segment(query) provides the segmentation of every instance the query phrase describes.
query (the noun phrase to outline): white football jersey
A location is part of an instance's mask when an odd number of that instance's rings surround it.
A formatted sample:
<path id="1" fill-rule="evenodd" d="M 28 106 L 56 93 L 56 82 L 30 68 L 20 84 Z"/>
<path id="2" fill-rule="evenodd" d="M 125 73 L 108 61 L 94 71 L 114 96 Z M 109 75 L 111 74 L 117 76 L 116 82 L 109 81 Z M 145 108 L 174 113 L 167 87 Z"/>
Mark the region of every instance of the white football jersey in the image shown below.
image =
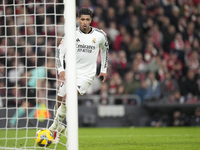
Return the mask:
<path id="1" fill-rule="evenodd" d="M 107 70 L 108 58 L 108 50 L 109 48 L 106 35 L 103 31 L 93 27 L 91 27 L 91 31 L 87 34 L 81 31 L 79 27 L 76 30 L 76 42 L 77 62 L 77 77 L 81 77 L 82 76 L 90 78 L 92 78 L 95 76 L 97 67 L 97 60 L 98 54 L 100 49 L 101 51 L 101 72 L 106 74 Z M 57 63 L 58 73 L 59 73 L 64 70 L 64 66 L 63 62 L 64 58 L 64 55 L 66 55 L 66 48 L 64 48 L 64 42 L 65 36 L 58 47 L 57 56 Z"/>

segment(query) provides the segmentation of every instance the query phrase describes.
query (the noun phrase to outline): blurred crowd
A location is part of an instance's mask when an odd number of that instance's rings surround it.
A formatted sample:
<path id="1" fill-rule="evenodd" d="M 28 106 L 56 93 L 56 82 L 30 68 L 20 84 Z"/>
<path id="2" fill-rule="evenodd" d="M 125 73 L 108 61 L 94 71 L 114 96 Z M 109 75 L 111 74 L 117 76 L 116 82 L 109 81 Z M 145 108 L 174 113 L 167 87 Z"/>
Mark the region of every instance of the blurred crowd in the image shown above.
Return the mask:
<path id="1" fill-rule="evenodd" d="M 200 102 L 200 54 L 200 0 L 118 0 L 114 3 L 110 0 L 103 0 L 93 1 L 85 0 L 80 7 L 90 7 L 94 12 L 92 26 L 102 29 L 107 33 L 110 47 L 109 55 L 108 78 L 107 83 L 101 84 L 100 90 L 96 92 L 103 97 L 112 94 L 134 94 L 139 96 L 142 103 L 147 102 L 178 103 L 196 103 Z M 129 100 L 115 101 L 116 104 L 127 103 L 131 105 L 136 104 L 135 100 Z M 110 102 L 105 98 L 101 101 L 105 104 Z"/>
<path id="2" fill-rule="evenodd" d="M 150 102 L 175 103 L 200 103 L 200 0 L 96 0 L 77 0 L 77 11 L 82 7 L 89 7 L 93 12 L 93 20 L 91 26 L 102 29 L 107 34 L 109 43 L 109 59 L 107 80 L 104 84 L 96 77 L 93 84 L 86 94 L 99 94 L 101 97 L 101 103 L 105 105 L 109 103 L 108 95 L 126 94 L 139 96 L 141 103 Z M 56 49 L 64 33 L 64 16 L 63 18 L 64 6 L 62 0 L 49 0 L 44 2 L 44 0 L 35 0 L 36 5 L 33 5 L 31 0 L 25 0 L 26 5 L 20 0 L 15 0 L 15 5 L 13 5 L 13 0 L 4 1 L 0 0 L 0 67 L 0 93 L 1 97 L 13 97 L 13 95 L 20 99 L 24 94 L 30 92 L 22 92 L 28 87 L 37 87 L 28 83 L 38 71 L 37 67 L 43 67 L 45 73 L 39 78 L 43 78 L 43 84 L 39 83 L 42 89 L 48 89 L 46 95 L 55 95 L 56 91 L 56 80 L 55 57 Z M 114 104 L 124 104 L 135 105 L 138 103 L 133 99 L 115 99 Z M 16 99 L 7 105 L 11 106 L 16 105 Z M 98 61 L 98 74 L 100 65 L 100 55 Z"/>
<path id="3" fill-rule="evenodd" d="M 1 17 L 0 22 L 0 70 L 0 95 L 3 102 L 2 105 L 10 107 L 17 106 L 34 106 L 38 103 L 44 103 L 50 95 L 56 95 L 57 83 L 56 60 L 55 62 L 56 49 L 62 37 L 59 24 L 64 24 L 63 13 L 64 8 L 63 3 L 58 2 L 56 5 L 50 0 L 48 4 L 41 0 L 35 1 L 36 5 L 28 0 L 24 1 L 20 0 L 9 0 L 5 1 L 0 0 L 0 13 Z"/>
<path id="4" fill-rule="evenodd" d="M 147 126 L 158 127 L 162 127 L 173 126 L 177 127 L 184 126 L 200 126 L 200 107 L 196 107 L 195 109 L 194 107 L 194 112 L 189 113 L 185 113 L 185 112 L 179 109 L 176 109 L 170 113 L 162 113 L 158 111 L 153 114 L 151 118 L 147 121 L 145 125 Z"/>

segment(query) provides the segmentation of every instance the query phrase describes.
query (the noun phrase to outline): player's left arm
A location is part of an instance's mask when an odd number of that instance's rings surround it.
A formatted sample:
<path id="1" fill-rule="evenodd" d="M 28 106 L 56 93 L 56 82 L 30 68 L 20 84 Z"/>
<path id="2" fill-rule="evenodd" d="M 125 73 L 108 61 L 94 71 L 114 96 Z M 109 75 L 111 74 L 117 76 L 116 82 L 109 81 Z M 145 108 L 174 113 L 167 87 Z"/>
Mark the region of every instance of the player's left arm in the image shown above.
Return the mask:
<path id="1" fill-rule="evenodd" d="M 104 35 L 102 39 L 102 42 L 100 43 L 101 57 L 101 70 L 99 75 L 98 78 L 102 76 L 103 77 L 103 81 L 101 82 L 105 82 L 106 78 L 107 78 L 107 74 L 108 60 L 108 55 L 109 47 L 106 34 L 103 32 L 104 34 L 102 35 Z"/>

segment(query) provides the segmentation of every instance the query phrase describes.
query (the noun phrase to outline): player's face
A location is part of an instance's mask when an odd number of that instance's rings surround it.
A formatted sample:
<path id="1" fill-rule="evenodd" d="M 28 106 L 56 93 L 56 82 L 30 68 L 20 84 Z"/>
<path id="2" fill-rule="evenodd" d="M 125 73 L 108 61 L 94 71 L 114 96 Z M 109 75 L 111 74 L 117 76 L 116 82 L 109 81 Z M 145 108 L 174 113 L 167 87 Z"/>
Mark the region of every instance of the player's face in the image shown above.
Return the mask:
<path id="1" fill-rule="evenodd" d="M 88 31 L 89 33 L 90 28 L 91 27 L 89 27 L 92 20 L 93 19 L 89 16 L 91 15 L 81 15 L 80 19 L 79 17 L 78 19 L 79 25 L 81 30 L 87 33 Z"/>

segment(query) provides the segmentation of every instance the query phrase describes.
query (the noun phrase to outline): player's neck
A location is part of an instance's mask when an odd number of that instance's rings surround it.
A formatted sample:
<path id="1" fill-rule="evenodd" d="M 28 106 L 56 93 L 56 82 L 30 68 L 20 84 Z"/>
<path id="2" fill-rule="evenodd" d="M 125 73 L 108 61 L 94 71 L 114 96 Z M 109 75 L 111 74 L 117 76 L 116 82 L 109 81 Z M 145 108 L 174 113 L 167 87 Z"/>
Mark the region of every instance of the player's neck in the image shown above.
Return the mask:
<path id="1" fill-rule="evenodd" d="M 80 29 L 83 33 L 88 34 L 92 31 L 92 28 L 90 27 L 89 26 L 88 30 L 84 31 Z"/>

